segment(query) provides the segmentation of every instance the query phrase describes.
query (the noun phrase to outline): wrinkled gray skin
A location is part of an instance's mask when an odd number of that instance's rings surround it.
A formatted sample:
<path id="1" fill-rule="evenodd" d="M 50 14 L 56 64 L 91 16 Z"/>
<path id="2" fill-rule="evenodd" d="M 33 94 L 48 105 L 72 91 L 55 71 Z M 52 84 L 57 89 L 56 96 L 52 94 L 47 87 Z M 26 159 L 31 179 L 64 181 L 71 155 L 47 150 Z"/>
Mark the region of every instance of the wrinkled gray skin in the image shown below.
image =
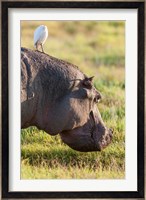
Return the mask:
<path id="1" fill-rule="evenodd" d="M 84 152 L 93 151 L 99 151 L 108 145 L 111 141 L 112 135 L 112 131 L 107 128 L 104 124 L 101 117 L 96 104 L 100 100 L 101 96 L 99 92 L 95 88 L 92 83 L 92 78 L 89 78 L 82 73 L 76 66 L 43 53 L 24 48 L 21 48 L 21 119 L 21 127 L 26 128 L 30 126 L 35 126 L 40 129 L 43 130 L 51 135 L 55 135 L 59 133 L 64 143 L 76 150 Z"/>

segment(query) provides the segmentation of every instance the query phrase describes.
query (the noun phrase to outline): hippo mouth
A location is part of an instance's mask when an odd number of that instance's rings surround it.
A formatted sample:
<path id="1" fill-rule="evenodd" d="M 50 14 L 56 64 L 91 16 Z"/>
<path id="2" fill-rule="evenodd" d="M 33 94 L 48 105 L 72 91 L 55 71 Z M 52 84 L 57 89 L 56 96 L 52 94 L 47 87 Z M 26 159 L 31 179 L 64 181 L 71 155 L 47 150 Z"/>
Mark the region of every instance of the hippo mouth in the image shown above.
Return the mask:
<path id="1" fill-rule="evenodd" d="M 90 130 L 91 138 L 93 138 L 94 140 L 93 135 L 94 131 L 96 128 L 96 123 L 93 111 L 91 111 L 89 115 L 90 119 L 91 129 Z"/>
<path id="2" fill-rule="evenodd" d="M 63 141 L 65 143 L 73 149 L 76 150 L 83 152 L 96 151 L 100 151 L 110 144 L 112 139 L 113 131 L 110 129 L 109 129 L 104 125 L 102 120 L 92 111 L 89 114 L 89 118 L 86 123 L 82 126 L 71 130 L 62 131 L 60 134 Z"/>
<path id="3" fill-rule="evenodd" d="M 92 110 L 89 115 L 90 117 L 90 124 L 91 126 L 90 131 L 91 137 L 95 143 L 96 146 L 97 144 L 97 149 L 98 147 L 100 151 L 101 150 L 107 146 L 111 142 L 113 135 L 113 130 L 111 129 L 109 129 L 103 125 L 99 123 L 98 119 Z M 98 144 L 97 142 L 98 140 Z"/>

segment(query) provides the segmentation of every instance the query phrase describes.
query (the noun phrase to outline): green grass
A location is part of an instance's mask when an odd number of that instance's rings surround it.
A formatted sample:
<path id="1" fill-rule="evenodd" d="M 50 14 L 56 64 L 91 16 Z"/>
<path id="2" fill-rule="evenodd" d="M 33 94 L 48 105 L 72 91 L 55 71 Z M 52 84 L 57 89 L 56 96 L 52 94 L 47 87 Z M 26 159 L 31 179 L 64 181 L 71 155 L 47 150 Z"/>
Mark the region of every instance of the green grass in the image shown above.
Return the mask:
<path id="1" fill-rule="evenodd" d="M 116 137 L 114 142 L 105 150 L 101 152 L 95 152 L 83 153 L 75 151 L 71 149 L 66 145 L 62 143 L 59 136 L 52 137 L 44 132 L 40 131 L 35 128 L 31 128 L 27 131 L 22 130 L 21 145 L 22 143 L 21 159 L 22 157 L 21 170 L 21 177 L 25 179 L 42 178 L 91 178 L 123 178 L 124 162 L 123 164 L 124 157 L 124 153 L 123 149 L 125 144 L 121 142 L 116 142 Z"/>
<path id="2" fill-rule="evenodd" d="M 89 76 L 95 76 L 94 81 L 94 85 L 102 94 L 102 100 L 98 106 L 103 119 L 106 125 L 114 130 L 114 136 L 111 144 L 104 150 L 100 152 L 95 152 L 83 153 L 73 150 L 62 142 L 59 136 L 51 136 L 42 131 L 38 130 L 34 127 L 22 130 L 21 139 L 21 179 L 48 179 L 59 178 L 66 179 L 73 178 L 77 179 L 82 178 L 92 179 L 96 178 L 103 179 L 117 179 L 125 177 L 125 75 L 124 62 L 125 48 L 124 43 L 125 39 L 124 35 L 125 29 L 124 22 L 108 22 L 84 21 L 70 22 L 64 21 L 60 22 L 54 21 L 46 21 L 42 22 L 38 21 L 21 21 L 21 46 L 33 49 L 33 34 L 34 30 L 38 25 L 43 24 L 47 25 L 49 30 L 49 37 L 44 46 L 45 52 L 56 57 L 66 60 L 78 66 L 83 72 Z"/>

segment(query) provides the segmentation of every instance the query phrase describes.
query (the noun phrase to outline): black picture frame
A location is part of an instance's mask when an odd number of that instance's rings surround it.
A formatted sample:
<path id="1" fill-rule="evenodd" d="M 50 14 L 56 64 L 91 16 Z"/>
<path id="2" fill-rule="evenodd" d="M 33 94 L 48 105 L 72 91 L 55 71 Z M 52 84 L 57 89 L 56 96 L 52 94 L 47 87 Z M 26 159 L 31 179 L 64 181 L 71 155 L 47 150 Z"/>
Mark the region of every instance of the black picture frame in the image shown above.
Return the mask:
<path id="1" fill-rule="evenodd" d="M 144 9 L 144 2 L 66 2 L 28 2 L 22 1 L 24 2 L 2 2 L 2 19 L 1 17 L 2 25 L 2 86 L 2 187 L 1 185 L 2 193 L 2 198 L 41 198 L 101 198 L 144 198 L 144 70 L 144 35 L 145 31 L 144 26 L 144 20 L 145 16 Z M 88 191 L 84 192 L 9 192 L 9 105 L 8 84 L 9 80 L 8 79 L 9 74 L 8 69 L 8 8 L 77 8 L 90 8 L 119 9 L 138 9 L 138 71 L 138 86 L 137 84 L 138 96 L 137 98 L 138 102 L 138 135 L 137 139 L 138 143 L 138 161 L 137 165 L 138 169 L 137 173 L 138 181 L 138 190 L 135 192 L 131 191 L 119 192 L 106 192 L 108 191 L 100 192 L 92 192 Z"/>

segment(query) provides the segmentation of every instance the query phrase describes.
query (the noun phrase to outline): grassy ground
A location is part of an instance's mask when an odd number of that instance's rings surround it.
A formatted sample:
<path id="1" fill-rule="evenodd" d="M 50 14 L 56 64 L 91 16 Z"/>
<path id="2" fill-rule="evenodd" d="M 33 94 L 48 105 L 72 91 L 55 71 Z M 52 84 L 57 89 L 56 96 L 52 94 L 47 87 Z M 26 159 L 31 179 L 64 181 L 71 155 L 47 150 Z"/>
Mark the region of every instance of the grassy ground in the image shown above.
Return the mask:
<path id="1" fill-rule="evenodd" d="M 124 57 L 125 53 L 124 46 L 125 34 L 124 36 L 125 27 L 124 22 L 84 21 L 70 22 L 65 21 L 61 22 L 53 21 L 46 21 L 42 22 L 38 21 L 21 21 L 21 46 L 33 49 L 33 33 L 36 27 L 41 24 L 47 25 L 49 32 L 49 37 L 44 46 L 45 52 L 56 57 L 63 59 L 77 65 L 83 72 L 89 76 L 95 75 L 94 84 L 97 89 L 102 93 L 103 99 L 98 106 L 103 119 L 107 126 L 114 129 L 114 136 L 111 145 L 101 152 L 96 152 L 82 153 L 73 150 L 66 145 L 62 143 L 59 136 L 52 137 L 44 132 L 37 130 L 34 126 L 28 129 L 22 130 L 21 143 L 21 179 L 35 179 L 40 178 L 44 179 L 49 178 L 76 178 L 98 178 L 102 179 L 115 178 L 125 178 L 125 95 L 125 90 Z"/>

